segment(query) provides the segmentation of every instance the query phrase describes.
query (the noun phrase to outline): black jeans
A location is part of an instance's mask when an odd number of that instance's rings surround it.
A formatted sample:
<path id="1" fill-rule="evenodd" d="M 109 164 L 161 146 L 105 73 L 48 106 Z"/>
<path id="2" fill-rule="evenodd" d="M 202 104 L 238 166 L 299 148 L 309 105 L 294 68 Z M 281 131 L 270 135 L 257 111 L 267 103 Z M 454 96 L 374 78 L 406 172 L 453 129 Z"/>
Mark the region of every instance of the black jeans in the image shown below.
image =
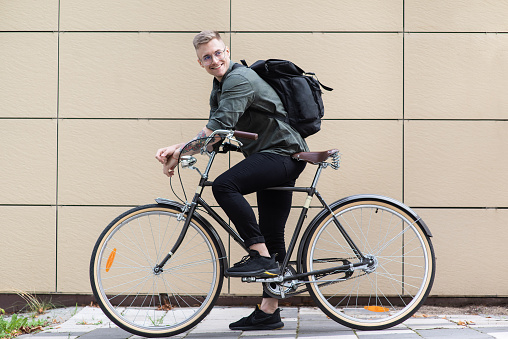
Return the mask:
<path id="1" fill-rule="evenodd" d="M 263 190 L 267 188 L 281 186 L 294 186 L 296 180 L 305 167 L 305 162 L 295 160 L 288 156 L 284 156 L 271 153 L 262 152 L 253 154 L 223 173 L 215 180 L 212 188 L 214 196 L 227 215 L 232 221 L 247 247 L 257 243 L 265 243 L 271 255 L 276 254 L 276 259 L 281 263 L 286 254 L 284 235 L 284 229 L 291 208 L 292 192 Z M 259 219 L 258 223 L 252 208 L 244 197 L 246 194 L 257 192 L 257 199 Z"/>

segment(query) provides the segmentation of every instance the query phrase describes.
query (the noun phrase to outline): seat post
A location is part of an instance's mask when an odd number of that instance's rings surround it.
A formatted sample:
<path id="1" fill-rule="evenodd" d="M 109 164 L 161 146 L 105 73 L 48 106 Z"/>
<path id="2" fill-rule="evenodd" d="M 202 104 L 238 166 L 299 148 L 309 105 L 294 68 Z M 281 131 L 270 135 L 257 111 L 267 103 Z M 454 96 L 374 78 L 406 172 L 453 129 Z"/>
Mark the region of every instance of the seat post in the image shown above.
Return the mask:
<path id="1" fill-rule="evenodd" d="M 319 163 L 321 164 L 319 164 L 314 177 L 311 187 L 313 191 L 316 189 L 317 185 L 318 182 L 323 168 L 324 168 L 323 164 Z"/>

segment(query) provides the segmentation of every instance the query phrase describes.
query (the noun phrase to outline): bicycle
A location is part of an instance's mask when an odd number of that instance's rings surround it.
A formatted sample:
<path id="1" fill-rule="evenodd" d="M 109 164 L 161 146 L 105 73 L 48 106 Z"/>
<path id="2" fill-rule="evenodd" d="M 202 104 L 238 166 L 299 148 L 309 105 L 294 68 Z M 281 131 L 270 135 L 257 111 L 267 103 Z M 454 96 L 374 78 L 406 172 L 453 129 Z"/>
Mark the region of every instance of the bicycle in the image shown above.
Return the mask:
<path id="1" fill-rule="evenodd" d="M 309 187 L 275 187 L 270 189 L 306 193 L 307 197 L 303 205 L 284 260 L 280 265 L 281 273 L 272 278 L 243 277 L 242 282 L 261 282 L 264 289 L 270 296 L 281 299 L 308 292 L 321 310 L 333 320 L 348 327 L 361 330 L 378 330 L 395 326 L 413 315 L 423 303 L 431 290 L 435 274 L 435 259 L 430 230 L 419 216 L 407 206 L 393 199 L 376 195 L 355 195 L 327 204 L 316 188 L 323 168 L 340 168 L 340 153 L 336 150 L 299 153 L 294 158 L 318 166 L 312 183 Z M 220 225 L 241 246 L 248 251 L 239 235 L 202 197 L 204 189 L 211 186 L 208 176 L 216 155 L 241 149 L 240 138 L 256 138 L 254 134 L 237 131 L 218 130 L 205 140 L 200 139 L 192 141 L 183 148 L 182 154 L 198 152 L 209 157 L 206 169 L 202 172 L 196 167 L 197 159 L 192 155 L 180 155 L 180 167 L 196 170 L 201 178 L 191 201 L 182 203 L 160 198 L 153 204 L 136 207 L 120 215 L 107 226 L 98 239 L 93 250 L 90 266 L 90 277 L 93 293 L 102 310 L 116 325 L 131 333 L 148 337 L 170 336 L 184 332 L 198 324 L 211 310 L 220 294 L 228 261 L 224 246 L 214 227 L 199 211 L 203 211 Z M 323 208 L 304 229 L 303 225 L 313 197 L 317 197 Z M 298 238 L 303 229 L 303 235 L 297 247 Z M 296 253 L 296 260 L 289 259 Z"/>

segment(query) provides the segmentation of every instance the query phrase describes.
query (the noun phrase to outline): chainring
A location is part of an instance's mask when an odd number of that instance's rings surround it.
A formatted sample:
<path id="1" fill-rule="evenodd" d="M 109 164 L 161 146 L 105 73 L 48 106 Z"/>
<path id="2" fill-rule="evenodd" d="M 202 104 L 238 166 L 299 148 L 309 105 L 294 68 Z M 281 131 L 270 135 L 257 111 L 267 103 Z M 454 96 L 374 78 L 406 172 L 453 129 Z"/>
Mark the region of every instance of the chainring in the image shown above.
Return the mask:
<path id="1" fill-rule="evenodd" d="M 284 282 L 263 282 L 263 289 L 270 297 L 278 299 L 283 299 L 281 291 L 283 291 L 285 296 L 286 297 L 290 295 L 297 290 L 293 285 L 291 280 Z M 284 277 L 293 276 L 296 274 L 296 270 L 291 266 L 287 266 L 284 272 Z"/>

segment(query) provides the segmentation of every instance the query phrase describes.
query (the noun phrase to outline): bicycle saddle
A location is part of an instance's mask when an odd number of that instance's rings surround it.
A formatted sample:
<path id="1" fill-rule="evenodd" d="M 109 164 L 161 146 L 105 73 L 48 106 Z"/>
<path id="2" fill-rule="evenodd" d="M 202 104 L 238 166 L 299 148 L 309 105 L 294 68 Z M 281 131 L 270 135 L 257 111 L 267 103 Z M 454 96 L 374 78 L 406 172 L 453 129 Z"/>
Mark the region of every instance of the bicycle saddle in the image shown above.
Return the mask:
<path id="1" fill-rule="evenodd" d="M 326 161 L 327 159 L 338 151 L 337 149 L 334 149 L 325 151 L 317 152 L 301 152 L 293 154 L 292 157 L 294 159 L 308 162 L 312 164 L 317 164 Z"/>

